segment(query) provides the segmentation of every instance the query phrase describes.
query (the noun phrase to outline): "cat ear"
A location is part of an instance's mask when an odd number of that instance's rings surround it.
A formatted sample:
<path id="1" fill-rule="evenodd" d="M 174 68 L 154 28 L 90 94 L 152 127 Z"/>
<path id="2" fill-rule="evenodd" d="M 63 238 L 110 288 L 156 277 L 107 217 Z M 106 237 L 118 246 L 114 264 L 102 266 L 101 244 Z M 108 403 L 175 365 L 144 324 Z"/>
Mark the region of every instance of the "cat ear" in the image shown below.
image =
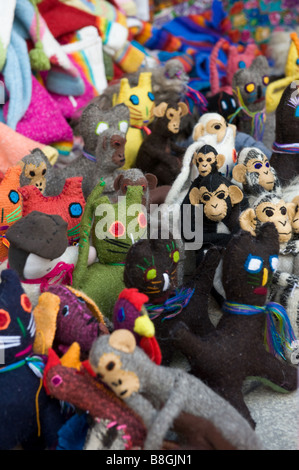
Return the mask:
<path id="1" fill-rule="evenodd" d="M 144 73 L 140 73 L 138 84 L 138 87 L 151 88 L 152 84 L 151 79 L 152 75 L 151 72 L 142 72 Z"/>

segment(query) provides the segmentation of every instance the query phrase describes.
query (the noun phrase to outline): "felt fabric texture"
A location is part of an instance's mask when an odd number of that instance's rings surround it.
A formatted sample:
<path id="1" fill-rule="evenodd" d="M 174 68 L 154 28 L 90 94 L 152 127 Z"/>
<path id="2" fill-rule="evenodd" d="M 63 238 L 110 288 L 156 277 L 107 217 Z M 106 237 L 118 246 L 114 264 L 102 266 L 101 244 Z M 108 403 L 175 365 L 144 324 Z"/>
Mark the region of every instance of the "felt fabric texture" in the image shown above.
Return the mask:
<path id="1" fill-rule="evenodd" d="M 121 78 L 119 93 L 113 97 L 113 105 L 124 103 L 130 109 L 130 126 L 127 133 L 127 140 L 125 148 L 125 164 L 123 168 L 127 169 L 135 166 L 138 150 L 144 139 L 144 132 L 148 134 L 148 126 L 153 121 L 154 97 L 152 91 L 151 72 L 144 72 L 140 74 L 137 86 L 131 87 L 127 78 Z"/>
<path id="2" fill-rule="evenodd" d="M 65 365 L 63 357 L 60 361 L 55 352 L 50 350 L 48 362 L 44 375 L 44 386 L 49 395 L 54 397 L 59 400 L 65 401 L 71 404 L 81 411 L 88 411 L 90 416 L 95 420 L 98 419 L 108 420 L 112 422 L 116 420 L 118 426 L 122 425 L 125 426 L 127 439 L 126 443 L 129 449 L 132 447 L 142 448 L 145 437 L 145 428 L 141 418 L 110 391 L 89 372 L 90 366 L 86 369 L 83 363 L 79 362 L 79 365 L 69 363 Z"/>
<path id="3" fill-rule="evenodd" d="M 117 330 L 108 337 L 101 337 L 94 343 L 90 353 L 89 361 L 94 372 L 102 374 L 102 379 L 113 391 L 115 395 L 120 396 L 130 408 L 141 415 L 147 431 L 144 446 L 144 450 L 160 450 L 167 431 L 171 429 L 174 421 L 182 411 L 209 420 L 230 443 L 240 449 L 244 448 L 259 449 L 260 445 L 256 436 L 244 418 L 227 402 L 197 378 L 180 369 L 155 365 L 136 344 L 134 336 L 127 330 Z M 122 385 L 118 386 L 113 385 L 114 380 L 120 379 L 126 382 L 126 390 Z M 114 368 L 110 371 L 106 369 L 107 359 L 115 362 Z"/>
<path id="4" fill-rule="evenodd" d="M 80 225 L 85 205 L 85 200 L 82 189 L 82 177 L 75 177 L 66 179 L 62 192 L 57 196 L 44 196 L 36 186 L 30 185 L 19 188 L 22 199 L 22 214 L 24 218 L 38 207 L 39 211 L 51 215 L 59 215 L 67 224 L 67 232 L 69 245 L 76 243 L 79 239 Z"/>
<path id="5" fill-rule="evenodd" d="M 245 310 L 251 306 L 263 307 L 267 300 L 267 293 L 272 281 L 273 269 L 271 262 L 271 257 L 277 257 L 279 252 L 278 234 L 273 224 L 263 224 L 256 238 L 243 230 L 233 237 L 227 246 L 223 256 L 222 281 L 227 300 L 223 305 L 223 314 L 214 332 L 202 339 L 194 334 L 187 328 L 183 324 L 171 333 L 177 340 L 177 347 L 188 355 L 192 373 L 201 379 L 232 404 L 249 422 L 254 427 L 255 423 L 244 401 L 242 386 L 245 379 L 250 376 L 259 378 L 277 391 L 294 391 L 297 387 L 297 368 L 287 363 L 274 355 L 269 346 L 264 344 L 264 337 L 267 311 L 259 310 L 252 314 L 242 314 L 242 305 Z M 261 270 L 255 274 L 250 262 L 259 259 L 261 263 Z M 235 304 L 241 307 L 237 313 L 226 307 Z"/>
<path id="6" fill-rule="evenodd" d="M 177 103 L 173 102 L 163 102 L 154 108 L 153 113 L 156 119 L 153 123 L 151 133 L 145 137 L 139 148 L 136 158 L 136 167 L 141 169 L 144 173 L 153 173 L 158 179 L 158 185 L 171 185 L 179 172 L 181 160 L 185 150 L 184 148 L 174 142 L 174 139 L 179 132 L 182 117 L 188 113 L 188 107 L 182 102 Z"/>
<path id="7" fill-rule="evenodd" d="M 50 175 L 53 168 L 49 161 L 44 152 L 37 148 L 34 148 L 29 154 L 24 156 L 18 163 L 22 170 L 20 177 L 20 186 L 34 185 L 42 194 L 46 194 L 46 184 L 48 176 Z"/>
<path id="8" fill-rule="evenodd" d="M 20 175 L 22 170 L 20 166 L 14 166 L 16 167 L 11 167 L 7 170 L 0 183 L 1 205 L 2 216 L 1 219 L 1 228 L 0 232 L 1 236 L 0 247 L 0 262 L 7 258 L 9 243 L 6 237 L 6 232 L 9 227 L 13 225 L 16 221 L 22 217 L 22 201 L 18 190 L 20 185 Z"/>
<path id="9" fill-rule="evenodd" d="M 0 450 L 12 450 L 21 445 L 24 450 L 39 450 L 50 449 L 56 445 L 57 433 L 64 422 L 65 418 L 61 412 L 59 402 L 46 394 L 42 384 L 42 377 L 44 366 L 43 357 L 32 354 L 32 350 L 35 337 L 35 327 L 31 304 L 27 296 L 22 289 L 18 276 L 13 270 L 6 270 L 1 273 L 0 295 L 1 313 L 1 339 L 2 351 L 5 362 L 0 369 L 1 394 L 3 405 L 1 409 L 1 427 Z M 14 338 L 14 343 L 10 340 Z"/>

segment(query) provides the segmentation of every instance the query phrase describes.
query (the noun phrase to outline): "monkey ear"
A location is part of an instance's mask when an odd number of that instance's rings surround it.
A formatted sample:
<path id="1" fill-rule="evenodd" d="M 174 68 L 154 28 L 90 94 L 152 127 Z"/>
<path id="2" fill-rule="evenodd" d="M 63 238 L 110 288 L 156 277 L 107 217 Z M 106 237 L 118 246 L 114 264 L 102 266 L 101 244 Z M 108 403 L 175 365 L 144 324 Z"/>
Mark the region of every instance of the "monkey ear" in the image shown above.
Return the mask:
<path id="1" fill-rule="evenodd" d="M 232 205 L 234 205 L 240 203 L 243 199 L 244 195 L 242 190 L 237 186 L 236 185 L 232 185 L 230 186 L 229 187 L 229 192 Z"/>
<path id="2" fill-rule="evenodd" d="M 167 107 L 168 107 L 168 103 L 164 102 L 162 102 L 154 108 L 153 113 L 155 117 L 163 117 L 165 114 Z"/>
<path id="3" fill-rule="evenodd" d="M 199 124 L 196 124 L 193 130 L 192 137 L 194 141 L 196 141 L 201 137 L 204 135 L 204 125 L 201 123 L 197 123 Z"/>
<path id="4" fill-rule="evenodd" d="M 241 184 L 245 183 L 246 166 L 243 164 L 238 164 L 233 167 L 232 174 L 233 178 L 238 182 L 243 183 Z"/>
<path id="5" fill-rule="evenodd" d="M 254 210 L 251 208 L 249 208 L 244 211 L 241 214 L 239 218 L 240 225 L 241 229 L 251 233 L 251 235 L 256 236 L 256 218 Z"/>
<path id="6" fill-rule="evenodd" d="M 184 115 L 188 114 L 189 110 L 187 105 L 183 102 L 179 102 L 178 105 L 178 106 L 181 111 L 181 116 L 186 116 Z"/>
<path id="7" fill-rule="evenodd" d="M 296 211 L 296 203 L 292 202 L 288 202 L 290 203 L 286 203 L 287 212 L 289 220 L 292 221 L 295 215 Z M 298 199 L 298 196 L 297 197 Z"/>
<path id="8" fill-rule="evenodd" d="M 218 154 L 216 157 L 216 165 L 217 169 L 221 168 L 224 164 L 226 159 L 224 155 L 222 154 Z"/>
<path id="9" fill-rule="evenodd" d="M 109 338 L 109 345 L 119 351 L 127 353 L 131 353 L 135 350 L 136 346 L 136 341 L 134 336 L 131 332 L 130 330 L 124 329 L 120 329 L 118 330 L 114 330 L 111 334 Z"/>
<path id="10" fill-rule="evenodd" d="M 115 191 L 118 191 L 120 188 L 123 177 L 123 176 L 124 175 L 120 174 L 115 178 L 114 183 L 114 187 Z"/>
<path id="11" fill-rule="evenodd" d="M 146 181 L 147 179 L 149 189 L 154 189 L 156 188 L 158 183 L 158 179 L 157 179 L 156 175 L 150 173 L 146 173 L 148 174 L 145 174 Z"/>
<path id="12" fill-rule="evenodd" d="M 198 188 L 195 187 L 190 191 L 189 195 L 189 199 L 191 204 L 194 205 L 199 204 L 200 196 L 200 192 Z"/>

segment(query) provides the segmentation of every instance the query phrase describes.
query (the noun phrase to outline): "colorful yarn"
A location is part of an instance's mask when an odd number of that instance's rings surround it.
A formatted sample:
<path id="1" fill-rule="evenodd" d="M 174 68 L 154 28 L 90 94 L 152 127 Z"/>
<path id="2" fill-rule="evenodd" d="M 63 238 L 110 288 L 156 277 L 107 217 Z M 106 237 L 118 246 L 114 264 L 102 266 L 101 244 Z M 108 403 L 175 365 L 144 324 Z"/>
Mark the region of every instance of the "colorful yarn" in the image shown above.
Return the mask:
<path id="1" fill-rule="evenodd" d="M 187 306 L 191 299 L 195 290 L 190 288 L 183 288 L 176 291 L 175 295 L 169 298 L 162 304 L 154 304 L 150 303 L 144 304 L 151 320 L 158 318 L 162 314 L 166 314 L 161 321 L 162 322 L 165 320 L 170 319 L 176 316 Z"/>
<path id="2" fill-rule="evenodd" d="M 273 152 L 280 153 L 296 154 L 299 153 L 299 143 L 279 144 L 281 143 L 274 142 L 273 146 L 272 147 Z"/>
<path id="3" fill-rule="evenodd" d="M 285 360 L 284 351 L 285 347 L 289 349 L 293 341 L 297 341 L 286 311 L 280 304 L 274 302 L 270 302 L 264 306 L 257 306 L 224 301 L 222 308 L 223 312 L 233 314 L 249 316 L 264 313 L 266 314 L 265 338 L 265 343 L 269 352 L 276 356 L 280 356 Z"/>

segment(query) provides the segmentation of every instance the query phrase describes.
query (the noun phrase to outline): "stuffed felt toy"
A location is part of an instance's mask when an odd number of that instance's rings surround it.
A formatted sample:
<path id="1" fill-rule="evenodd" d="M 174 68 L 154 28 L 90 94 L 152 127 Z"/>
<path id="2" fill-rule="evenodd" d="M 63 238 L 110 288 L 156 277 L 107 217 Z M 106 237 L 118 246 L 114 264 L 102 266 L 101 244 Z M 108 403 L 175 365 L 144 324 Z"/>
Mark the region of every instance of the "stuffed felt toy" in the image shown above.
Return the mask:
<path id="1" fill-rule="evenodd" d="M 20 176 L 20 185 L 21 187 L 30 185 L 34 185 L 42 194 L 47 195 L 47 179 L 53 170 L 53 167 L 50 162 L 48 158 L 43 151 L 38 148 L 34 148 L 29 154 L 24 156 L 17 164 L 22 167 L 22 172 Z"/>
<path id="2" fill-rule="evenodd" d="M 291 40 L 284 70 L 284 77 L 280 79 L 271 82 L 268 86 L 266 92 L 266 111 L 270 113 L 275 111 L 279 103 L 283 93 L 284 89 L 292 82 L 299 79 L 299 68 L 298 64 L 299 54 L 299 41 L 296 31 L 289 34 Z"/>
<path id="3" fill-rule="evenodd" d="M 135 288 L 125 288 L 119 295 L 118 299 L 115 304 L 113 312 L 113 329 L 127 329 L 133 333 L 137 343 L 149 356 L 155 363 L 160 364 L 162 359 L 159 345 L 155 337 L 155 327 L 148 315 L 145 305 L 149 300 L 148 296 L 139 291 Z"/>
<path id="4" fill-rule="evenodd" d="M 83 292 L 97 304 L 101 311 L 108 319 L 112 319 L 113 308 L 119 294 L 124 287 L 123 278 L 124 262 L 128 250 L 133 243 L 147 234 L 147 219 L 142 205 L 143 191 L 142 186 L 128 186 L 126 196 L 121 198 L 117 203 L 112 204 L 107 196 L 101 196 L 105 184 L 99 183 L 92 192 L 87 201 L 81 223 L 78 261 L 73 274 L 73 287 Z M 88 258 L 91 243 L 96 250 L 98 261 L 88 267 Z"/>
<path id="5" fill-rule="evenodd" d="M 135 166 L 138 150 L 144 139 L 144 133 L 146 134 L 150 132 L 148 128 L 149 124 L 153 121 L 154 97 L 152 91 L 151 72 L 142 72 L 140 74 L 137 86 L 131 87 L 127 78 L 121 78 L 119 93 L 113 96 L 113 106 L 123 103 L 130 109 L 130 126 L 127 133 L 127 141 L 125 147 L 125 161 L 124 170 Z"/>
<path id="6" fill-rule="evenodd" d="M 208 311 L 208 299 L 212 287 L 214 274 L 220 260 L 220 254 L 216 248 L 207 253 L 199 268 L 193 274 L 192 281 L 184 285 L 178 285 L 178 265 L 180 258 L 180 252 L 174 240 L 154 239 L 145 239 L 136 243 L 129 249 L 126 259 L 124 274 L 124 281 L 127 288 L 136 288 L 141 293 L 148 296 L 148 300 L 144 305 L 155 327 L 155 335 L 162 352 L 162 361 L 163 365 L 169 365 L 173 358 L 175 348 L 169 335 L 169 329 L 179 321 L 184 319 L 193 331 L 200 335 L 204 335 L 213 330 L 213 325 L 209 318 Z"/>
<path id="7" fill-rule="evenodd" d="M 273 144 L 271 159 L 271 165 L 275 169 L 280 180 L 283 188 L 285 188 L 299 172 L 298 157 L 298 128 L 299 130 L 298 107 L 299 102 L 298 95 L 298 83 L 294 81 L 287 86 L 283 93 L 280 101 L 275 113 L 276 117 L 275 142 Z"/>
<path id="8" fill-rule="evenodd" d="M 239 107 L 237 111 L 230 118 L 230 122 L 236 118 L 235 122 L 239 131 L 244 132 L 254 137 L 256 140 L 261 141 L 271 149 L 274 139 L 275 116 L 271 114 L 266 115 L 265 105 L 266 107 L 265 98 L 266 90 L 269 83 L 269 77 L 270 71 L 268 62 L 265 56 L 260 55 L 256 57 L 248 68 L 241 69 L 235 72 L 232 83 L 233 90 Z"/>
<path id="9" fill-rule="evenodd" d="M 21 286 L 17 273 L 11 269 L 1 272 L 0 297 L 0 352 L 2 357 L 0 372 L 0 381 L 2 405 L 0 412 L 1 421 L 0 450 L 14 450 L 18 445 L 27 450 L 41 450 L 46 448 L 50 449 L 56 445 L 58 429 L 63 425 L 65 419 L 58 401 L 48 397 L 42 384 L 44 364 L 44 357 L 32 354 L 35 337 L 35 326 L 31 303 Z"/>
<path id="10" fill-rule="evenodd" d="M 163 102 L 168 102 L 175 99 L 177 102 L 183 99 L 181 98 L 187 94 L 189 78 L 181 61 L 175 58 L 167 61 L 159 66 L 152 69 L 152 91 L 155 97 L 155 102 L 157 105 Z"/>
<path id="11" fill-rule="evenodd" d="M 102 445 L 104 449 L 108 442 L 119 434 L 122 440 L 122 447 L 116 450 L 132 449 L 131 447 L 142 448 L 146 433 L 145 427 L 139 415 L 133 411 L 100 382 L 96 377 L 88 362 L 88 361 L 81 362 L 80 346 L 76 343 L 73 344 L 66 354 L 60 359 L 52 349 L 50 349 L 46 368 L 45 367 L 43 381 L 45 389 L 49 395 L 60 401 L 67 402 L 81 412 L 87 412 L 92 422 L 101 421 L 105 424 L 106 430 Z M 109 431 L 112 427 L 112 436 Z"/>
<path id="12" fill-rule="evenodd" d="M 0 183 L 1 212 L 0 243 L 0 262 L 4 261 L 8 255 L 8 251 L 9 243 L 6 237 L 6 232 L 9 227 L 13 225 L 16 221 L 22 217 L 22 200 L 19 191 L 18 191 L 20 184 L 21 167 L 17 166 L 8 169 L 3 176 L 3 178 Z"/>
<path id="13" fill-rule="evenodd" d="M 73 177 L 65 180 L 65 183 L 62 192 L 56 196 L 45 196 L 41 193 L 40 189 L 33 185 L 26 186 L 19 188 L 22 199 L 22 213 L 23 217 L 29 214 L 37 208 L 41 212 L 51 215 L 60 215 L 67 223 L 67 227 L 68 241 L 69 245 L 76 244 L 79 239 L 79 234 L 80 224 L 85 205 L 85 200 L 82 189 L 82 177 Z"/>
<path id="14" fill-rule="evenodd" d="M 174 143 L 173 138 L 179 133 L 181 118 L 189 112 L 186 104 L 182 102 L 177 103 L 171 102 L 170 103 L 162 102 L 153 109 L 153 114 L 156 118 L 152 126 L 152 131 L 143 141 L 139 147 L 136 159 L 136 167 L 141 169 L 144 173 L 149 172 L 154 174 L 158 179 L 158 185 L 171 185 L 179 172 L 180 166 L 180 161 L 184 153 L 184 148 Z"/>
<path id="15" fill-rule="evenodd" d="M 248 377 L 256 377 L 266 384 L 273 385 L 274 389 L 284 391 L 294 391 L 297 387 L 297 368 L 283 360 L 284 350 L 295 338 L 286 313 L 277 303 L 267 304 L 267 297 L 273 274 L 277 264 L 279 249 L 278 235 L 275 227 L 271 222 L 262 226 L 256 237 L 245 231 L 241 231 L 233 237 L 227 246 L 223 256 L 222 281 L 226 296 L 222 306 L 223 314 L 214 332 L 202 338 L 193 334 L 183 323 L 170 333 L 176 340 L 176 345 L 189 359 L 192 373 L 201 379 L 215 391 L 230 402 L 247 420 L 254 427 L 255 423 L 244 401 L 242 390 L 244 380 Z M 276 322 L 282 326 L 276 329 Z"/>
<path id="16" fill-rule="evenodd" d="M 72 273 L 78 258 L 78 246 L 68 246 L 67 223 L 58 215 L 50 215 L 37 211 L 32 211 L 31 213 L 17 221 L 7 232 L 7 238 L 9 242 L 8 258 L 7 262 L 3 263 L 2 270 L 7 266 L 13 269 L 18 273 L 24 289 L 28 295 L 34 307 L 36 306 L 40 294 L 50 284 L 55 283 L 72 284 Z M 96 255 L 92 247 L 88 254 L 90 263 L 94 262 Z"/>
<path id="17" fill-rule="evenodd" d="M 201 417 L 210 422 L 215 426 L 223 438 L 239 449 L 256 449 L 261 448 L 258 438 L 246 421 L 232 406 L 200 380 L 181 369 L 155 365 L 137 345 L 134 336 L 129 330 L 116 330 L 109 336 L 100 338 L 93 343 L 89 358 L 89 363 L 96 374 L 101 374 L 101 380 L 134 411 L 140 415 L 146 427 L 146 437 L 143 449 L 148 450 L 160 450 L 167 431 L 172 429 L 174 421 L 180 413 L 185 412 L 194 416 Z M 111 367 L 107 368 L 109 362 Z"/>
<path id="18" fill-rule="evenodd" d="M 239 183 L 240 183 L 244 194 L 244 198 L 249 206 L 252 206 L 254 202 L 262 192 L 269 192 L 278 195 L 281 193 L 281 186 L 275 170 L 271 165 L 269 159 L 261 151 L 256 148 L 250 147 L 245 147 L 238 155 L 236 164 L 233 169 L 232 175 L 234 180 Z"/>
<path id="19" fill-rule="evenodd" d="M 113 184 L 116 177 L 118 168 L 123 167 L 125 162 L 125 150 L 126 135 L 129 125 L 129 109 L 123 104 L 115 106 L 109 111 L 103 111 L 95 103 L 91 102 L 83 111 L 79 123 L 80 134 L 84 142 L 82 153 L 71 165 L 67 165 L 64 169 L 58 168 L 54 169 L 53 177 L 47 179 L 47 194 L 52 196 L 60 194 L 63 188 L 66 178 L 77 176 L 83 176 L 82 186 L 85 200 L 102 177 L 106 183 L 105 192 L 114 191 Z"/>
<path id="20" fill-rule="evenodd" d="M 93 341 L 101 334 L 108 334 L 108 329 L 103 316 L 94 302 L 83 293 L 74 289 L 70 286 L 60 285 L 49 286 L 49 288 L 39 296 L 38 303 L 33 311 L 36 325 L 36 333 L 34 345 L 34 352 L 47 355 L 50 347 L 60 356 L 66 352 L 73 342 L 77 342 L 80 346 L 82 360 L 86 359 Z"/>
<path id="21" fill-rule="evenodd" d="M 237 155 L 235 149 L 236 126 L 233 124 L 228 124 L 224 118 L 224 117 L 217 113 L 205 113 L 199 119 L 193 130 L 192 137 L 194 141 L 200 141 L 212 146 L 217 150 L 218 154 L 221 154 L 225 156 L 225 161 L 219 171 L 227 178 L 231 178 L 232 169 L 236 161 Z"/>

